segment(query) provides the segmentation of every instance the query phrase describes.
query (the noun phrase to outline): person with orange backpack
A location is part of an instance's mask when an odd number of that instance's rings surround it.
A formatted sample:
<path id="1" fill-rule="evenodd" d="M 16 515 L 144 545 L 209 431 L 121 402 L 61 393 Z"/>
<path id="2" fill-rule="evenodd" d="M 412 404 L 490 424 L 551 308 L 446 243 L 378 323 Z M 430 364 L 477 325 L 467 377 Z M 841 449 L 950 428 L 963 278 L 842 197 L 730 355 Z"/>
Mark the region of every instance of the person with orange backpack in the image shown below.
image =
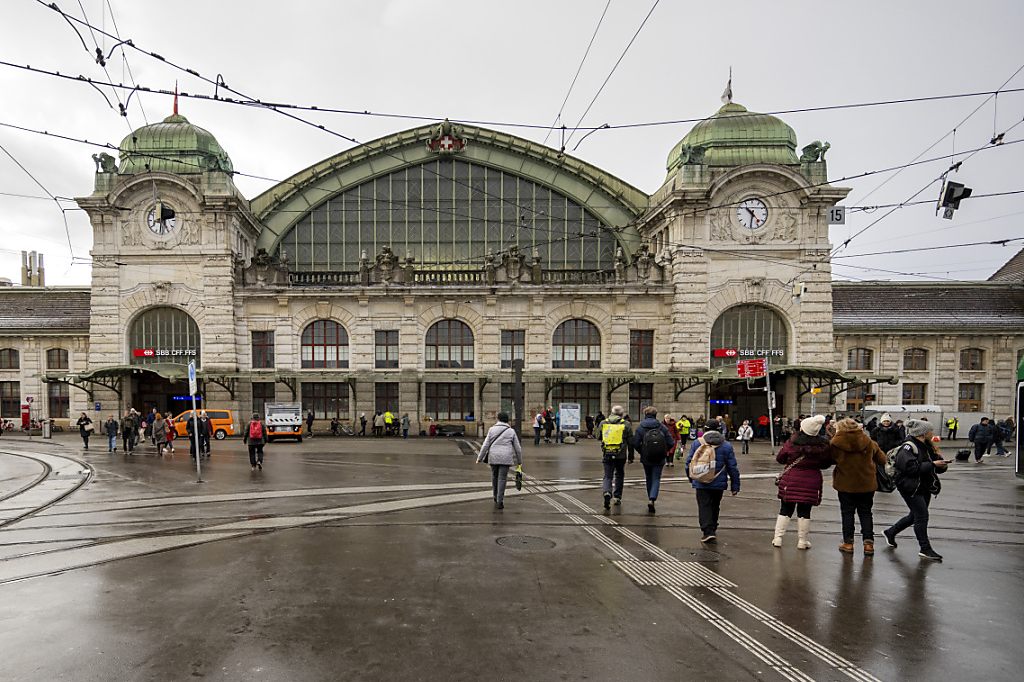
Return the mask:
<path id="1" fill-rule="evenodd" d="M 257 471 L 257 466 L 261 472 L 264 453 L 264 446 L 266 439 L 265 429 L 260 413 L 253 413 L 252 418 L 243 434 L 243 442 L 248 445 L 249 458 L 252 471 Z"/>

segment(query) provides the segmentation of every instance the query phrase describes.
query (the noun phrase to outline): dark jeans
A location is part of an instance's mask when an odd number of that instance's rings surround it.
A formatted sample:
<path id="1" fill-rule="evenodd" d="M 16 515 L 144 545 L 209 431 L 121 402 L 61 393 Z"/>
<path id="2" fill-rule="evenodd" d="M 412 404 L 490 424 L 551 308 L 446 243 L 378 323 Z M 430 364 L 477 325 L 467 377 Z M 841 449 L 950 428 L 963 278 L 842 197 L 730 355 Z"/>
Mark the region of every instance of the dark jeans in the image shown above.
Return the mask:
<path id="1" fill-rule="evenodd" d="M 909 509 L 909 513 L 891 526 L 891 532 L 894 537 L 903 530 L 912 525 L 922 551 L 931 547 L 927 531 L 929 516 L 928 508 L 930 504 L 931 493 L 926 493 L 909 496 L 900 492 Z"/>
<path id="2" fill-rule="evenodd" d="M 138 432 L 134 429 L 130 429 L 122 432 L 123 447 L 124 451 L 127 452 L 134 450 L 135 438 Z"/>
<path id="3" fill-rule="evenodd" d="M 624 471 L 626 459 L 604 462 L 604 475 L 602 487 L 603 493 L 611 493 L 613 497 L 621 499 L 623 490 L 624 480 Z"/>
<path id="4" fill-rule="evenodd" d="M 264 452 L 264 442 L 253 442 L 249 441 L 248 446 L 249 458 L 251 466 L 255 466 L 258 464 L 262 464 Z"/>
<path id="5" fill-rule="evenodd" d="M 725 490 L 699 488 L 695 490 L 699 516 L 699 522 L 701 530 L 705 535 L 712 535 L 717 532 L 721 502 Z"/>
<path id="6" fill-rule="evenodd" d="M 210 437 L 208 434 L 201 434 L 199 438 L 199 444 L 201 453 L 210 454 L 211 450 Z"/>
<path id="7" fill-rule="evenodd" d="M 652 501 L 656 501 L 658 497 L 660 489 L 660 484 L 663 472 L 664 464 L 653 465 L 643 464 L 645 475 L 648 499 Z"/>
<path id="8" fill-rule="evenodd" d="M 872 509 L 874 493 L 875 492 L 854 493 L 838 492 L 841 514 L 843 543 L 853 543 L 855 532 L 854 518 L 855 512 L 859 518 L 864 542 L 874 540 Z"/>
<path id="9" fill-rule="evenodd" d="M 494 499 L 499 504 L 503 503 L 509 468 L 509 465 L 491 464 L 492 476 L 492 487 Z"/>
<path id="10" fill-rule="evenodd" d="M 534 431 L 535 435 L 534 440 L 534 445 L 539 445 L 541 437 L 541 427 L 534 427 Z"/>
<path id="11" fill-rule="evenodd" d="M 812 505 L 809 503 L 796 503 L 781 501 L 779 514 L 783 516 L 792 517 L 794 511 L 796 511 L 798 518 L 810 519 Z"/>
<path id="12" fill-rule="evenodd" d="M 743 440 L 742 441 L 742 450 L 741 454 L 749 454 L 749 447 L 750 441 L 745 439 Z"/>
<path id="13" fill-rule="evenodd" d="M 975 461 L 981 461 L 982 457 L 986 454 L 986 451 L 990 449 L 992 444 L 991 442 L 982 442 L 976 441 L 974 444 L 974 451 Z"/>

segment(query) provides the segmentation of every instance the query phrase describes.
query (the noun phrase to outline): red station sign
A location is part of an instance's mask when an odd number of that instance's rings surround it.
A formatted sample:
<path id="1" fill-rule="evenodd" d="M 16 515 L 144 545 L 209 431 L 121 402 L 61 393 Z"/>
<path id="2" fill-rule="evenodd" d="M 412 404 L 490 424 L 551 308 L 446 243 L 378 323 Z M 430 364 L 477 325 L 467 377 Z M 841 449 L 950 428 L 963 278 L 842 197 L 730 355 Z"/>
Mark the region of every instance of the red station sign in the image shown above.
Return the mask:
<path id="1" fill-rule="evenodd" d="M 767 376 L 767 364 L 765 358 L 759 358 L 755 359 L 737 361 L 737 376 L 740 378 L 755 378 Z"/>
<path id="2" fill-rule="evenodd" d="M 738 350 L 734 348 L 717 348 L 712 350 L 712 357 L 717 358 L 734 358 L 738 356 Z"/>

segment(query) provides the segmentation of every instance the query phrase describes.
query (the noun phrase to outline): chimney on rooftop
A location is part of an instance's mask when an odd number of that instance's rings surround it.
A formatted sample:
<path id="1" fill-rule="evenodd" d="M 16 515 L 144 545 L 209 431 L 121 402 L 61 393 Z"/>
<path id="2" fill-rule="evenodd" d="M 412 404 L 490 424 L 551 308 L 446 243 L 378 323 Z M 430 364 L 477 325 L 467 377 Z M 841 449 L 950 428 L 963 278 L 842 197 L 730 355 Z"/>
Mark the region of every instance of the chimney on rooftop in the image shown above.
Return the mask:
<path id="1" fill-rule="evenodd" d="M 45 286 L 45 280 L 43 262 L 43 255 L 34 251 L 28 252 L 22 250 L 22 273 L 21 282 L 23 286 Z"/>

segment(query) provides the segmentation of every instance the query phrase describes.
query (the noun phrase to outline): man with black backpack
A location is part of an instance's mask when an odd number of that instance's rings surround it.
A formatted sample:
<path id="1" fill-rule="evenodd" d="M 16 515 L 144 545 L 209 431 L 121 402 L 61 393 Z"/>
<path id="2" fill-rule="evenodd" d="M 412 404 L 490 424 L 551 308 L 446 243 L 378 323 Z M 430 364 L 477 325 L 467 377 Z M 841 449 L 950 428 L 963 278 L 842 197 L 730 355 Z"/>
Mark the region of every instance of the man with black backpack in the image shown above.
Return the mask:
<path id="1" fill-rule="evenodd" d="M 655 503 L 658 497 L 662 473 L 667 457 L 668 450 L 673 444 L 673 440 L 666 426 L 657 419 L 658 410 L 651 405 L 643 409 L 644 417 L 633 438 L 633 447 L 640 452 L 641 462 L 644 469 L 649 502 L 648 511 L 652 514 L 656 513 Z"/>
<path id="2" fill-rule="evenodd" d="M 615 505 L 620 505 L 624 482 L 624 468 L 628 458 L 629 464 L 634 461 L 633 433 L 630 425 L 624 419 L 622 406 L 617 405 L 612 408 L 611 415 L 600 423 L 599 439 L 601 443 L 604 474 L 602 488 L 605 509 L 609 509 L 613 496 Z"/>

